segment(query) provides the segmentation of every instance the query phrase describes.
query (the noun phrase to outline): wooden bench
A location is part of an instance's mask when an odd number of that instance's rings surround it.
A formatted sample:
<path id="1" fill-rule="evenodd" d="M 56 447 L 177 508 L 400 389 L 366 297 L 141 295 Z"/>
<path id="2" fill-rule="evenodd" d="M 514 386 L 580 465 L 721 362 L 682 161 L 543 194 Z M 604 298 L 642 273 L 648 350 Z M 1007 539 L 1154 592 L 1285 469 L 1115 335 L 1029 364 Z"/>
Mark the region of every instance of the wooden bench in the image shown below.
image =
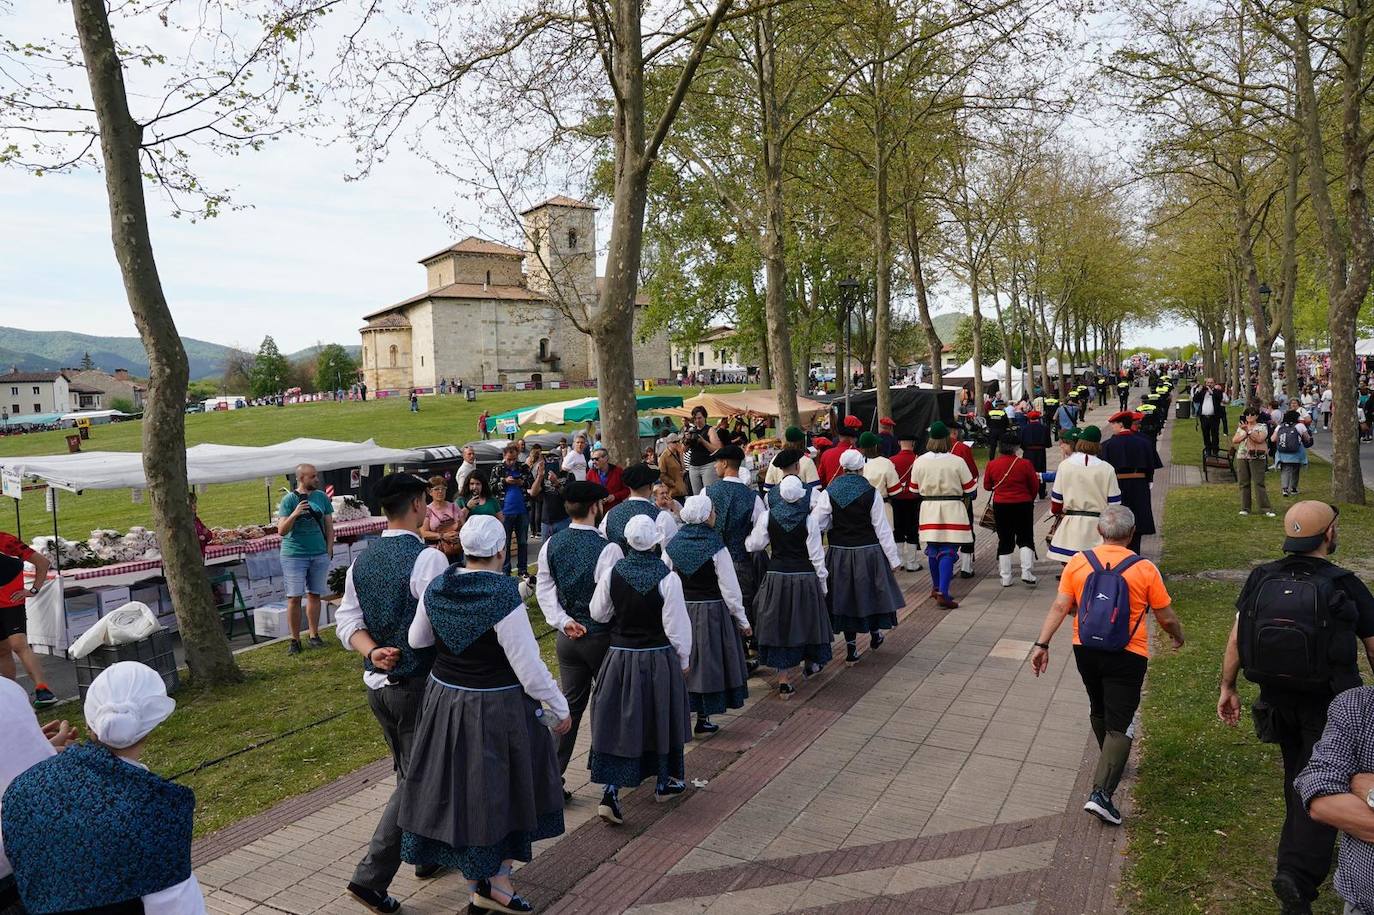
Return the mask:
<path id="1" fill-rule="evenodd" d="M 1208 455 L 1204 454 L 1201 467 L 1204 483 L 1211 483 L 1210 474 L 1215 473 L 1220 475 L 1229 474 L 1230 478 L 1229 482 L 1238 482 L 1235 465 L 1235 450 L 1233 446 L 1223 455 Z M 1224 478 L 1217 482 L 1228 482 Z"/>

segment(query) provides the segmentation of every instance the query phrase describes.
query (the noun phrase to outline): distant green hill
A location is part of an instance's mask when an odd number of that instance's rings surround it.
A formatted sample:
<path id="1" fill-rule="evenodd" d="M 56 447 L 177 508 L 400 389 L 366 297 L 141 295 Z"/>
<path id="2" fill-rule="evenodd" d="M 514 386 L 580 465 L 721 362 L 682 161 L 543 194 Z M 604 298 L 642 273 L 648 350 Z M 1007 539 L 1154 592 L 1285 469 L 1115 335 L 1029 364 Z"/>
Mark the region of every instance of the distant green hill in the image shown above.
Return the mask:
<path id="1" fill-rule="evenodd" d="M 100 337 L 64 331 L 32 331 L 0 326 L 0 370 L 7 370 L 16 364 L 21 370 L 37 371 L 79 366 L 88 352 L 98 369 L 109 372 L 122 368 L 139 377 L 146 377 L 148 373 L 147 355 L 138 337 Z M 220 344 L 183 337 L 182 341 L 187 353 L 191 380 L 218 377 L 222 374 L 225 358 L 232 348 Z M 295 360 L 314 353 L 318 347 L 310 347 L 287 357 Z M 356 359 L 361 352 L 360 345 L 346 347 Z"/>

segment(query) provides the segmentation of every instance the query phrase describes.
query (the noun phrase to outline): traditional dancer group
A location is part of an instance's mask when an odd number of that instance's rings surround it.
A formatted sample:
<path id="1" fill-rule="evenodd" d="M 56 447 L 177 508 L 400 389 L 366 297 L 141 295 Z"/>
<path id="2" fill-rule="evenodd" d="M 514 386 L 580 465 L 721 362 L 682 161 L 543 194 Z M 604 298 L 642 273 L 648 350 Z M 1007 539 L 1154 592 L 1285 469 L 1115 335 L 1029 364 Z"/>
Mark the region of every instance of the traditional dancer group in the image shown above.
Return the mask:
<path id="1" fill-rule="evenodd" d="M 562 489 L 570 525 L 547 539 L 539 554 L 535 590 L 541 614 L 556 632 L 559 683 L 542 661 L 519 580 L 501 573 L 508 539 L 497 518 L 473 515 L 460 529 L 464 565 L 455 565 L 419 537 L 426 510 L 426 483 L 403 473 L 382 479 L 378 492 L 389 530 L 350 567 L 338 617 L 341 642 L 363 655 L 370 702 L 395 758 L 397 788 L 348 887 L 355 899 L 376 913 L 395 913 L 401 904 L 386 891 L 404 860 L 422 877 L 453 868 L 467 877 L 470 903 L 479 910 L 514 913 L 534 911 L 510 883 L 513 865 L 531 860 L 533 842 L 563 833 L 567 791 L 562 784 L 585 711 L 591 706 L 589 774 L 603 789 L 597 815 L 609 825 L 625 823 L 620 792 L 652 779 L 656 801 L 671 801 L 685 792 L 684 747 L 692 737 L 720 729 L 711 717 L 745 705 L 750 675 L 760 666 L 776 671 L 779 697 L 786 699 L 831 661 L 834 636 L 843 634 L 848 665 L 861 661 L 860 633 L 871 651 L 880 648 L 906 602 L 894 572 L 920 569 L 916 543 L 924 543 L 934 601 L 945 609 L 958 607 L 949 590 L 955 574 L 972 575 L 973 501 L 980 480 L 970 452 L 944 423 L 931 423 L 924 452 L 916 456 L 914 436 L 904 435 L 890 462 L 848 422 L 837 445 L 812 462 L 800 430 L 790 429 L 768 472 L 765 499 L 740 474 L 745 454 L 734 444 L 712 453 L 717 481 L 683 502 L 678 519 L 653 501 L 658 469 L 644 463 L 625 468 L 623 478 L 632 495 L 607 511 L 608 491 L 595 482 L 571 480 Z M 1053 496 L 1065 516 L 1050 552 L 1071 548 L 1093 504 L 1121 499 L 1126 480 L 1147 479 L 1155 467 L 1132 441 L 1110 448 L 1130 472 L 1096 457 L 1095 427 L 1087 427 L 1060 468 Z M 1030 502 L 1042 487 L 1046 434 L 1030 435 L 1040 453 L 1022 459 L 1008 440 L 983 481 L 994 494 L 1003 584 L 1010 584 L 1012 551 L 1021 550 L 1021 580 L 1033 585 Z"/>

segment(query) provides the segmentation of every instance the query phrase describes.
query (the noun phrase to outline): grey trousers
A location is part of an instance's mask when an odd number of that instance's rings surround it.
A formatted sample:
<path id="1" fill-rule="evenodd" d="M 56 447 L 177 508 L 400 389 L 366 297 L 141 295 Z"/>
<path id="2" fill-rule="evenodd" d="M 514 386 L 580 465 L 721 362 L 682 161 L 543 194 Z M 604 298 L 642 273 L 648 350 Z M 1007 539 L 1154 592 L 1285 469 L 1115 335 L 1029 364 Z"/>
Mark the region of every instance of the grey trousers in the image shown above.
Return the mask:
<path id="1" fill-rule="evenodd" d="M 384 738 L 392 753 L 397 784 L 370 841 L 366 854 L 356 867 L 352 881 L 360 886 L 385 893 L 400 867 L 402 831 L 397 822 L 401 791 L 408 768 L 414 735 L 427 679 L 416 677 L 404 684 L 368 690 L 369 705 L 382 730 Z"/>
<path id="2" fill-rule="evenodd" d="M 704 494 L 706 487 L 718 481 L 719 477 L 716 472 L 714 463 L 688 467 L 689 484 L 693 495 Z"/>
<path id="3" fill-rule="evenodd" d="M 572 756 L 580 723 L 589 700 L 594 679 L 598 675 L 609 646 L 610 634 L 606 632 L 595 634 L 589 633 L 578 639 L 571 639 L 560 631 L 556 637 L 556 654 L 560 667 L 560 686 L 568 702 L 571 722 L 570 730 L 559 739 L 557 754 L 561 773 L 565 773 Z"/>

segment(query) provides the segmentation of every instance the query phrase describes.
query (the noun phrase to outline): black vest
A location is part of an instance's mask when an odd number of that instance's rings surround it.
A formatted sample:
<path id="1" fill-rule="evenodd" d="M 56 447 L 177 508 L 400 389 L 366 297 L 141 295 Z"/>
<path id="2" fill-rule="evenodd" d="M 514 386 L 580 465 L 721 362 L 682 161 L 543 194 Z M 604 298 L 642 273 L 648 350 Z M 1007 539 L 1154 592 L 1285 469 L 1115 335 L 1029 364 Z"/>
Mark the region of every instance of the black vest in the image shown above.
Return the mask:
<path id="1" fill-rule="evenodd" d="M 451 685 L 471 689 L 492 689 L 519 685 L 519 680 L 499 642 L 494 628 L 488 630 L 459 654 L 452 653 L 440 639 L 437 643 L 437 653 L 432 672 L 434 678 Z"/>
<path id="2" fill-rule="evenodd" d="M 808 554 L 807 545 L 808 525 L 804 522 L 798 524 L 789 531 L 782 528 L 770 515 L 769 525 L 770 555 L 768 570 L 772 572 L 813 572 L 814 568 Z"/>
<path id="3" fill-rule="evenodd" d="M 611 626 L 611 643 L 613 647 L 642 649 L 665 647 L 671 644 L 662 626 L 663 599 L 656 585 L 643 595 L 631 585 L 616 571 L 612 571 L 610 579 L 610 597 L 615 611 Z"/>
<path id="4" fill-rule="evenodd" d="M 685 600 L 698 602 L 723 600 L 714 561 L 706 561 L 695 572 L 689 575 L 683 573 L 681 569 L 675 570 L 682 583 Z"/>
<path id="5" fill-rule="evenodd" d="M 832 525 L 829 535 L 829 542 L 832 546 L 851 547 L 864 546 L 879 543 L 871 518 L 872 507 L 876 492 L 870 489 L 842 508 L 832 503 Z"/>

